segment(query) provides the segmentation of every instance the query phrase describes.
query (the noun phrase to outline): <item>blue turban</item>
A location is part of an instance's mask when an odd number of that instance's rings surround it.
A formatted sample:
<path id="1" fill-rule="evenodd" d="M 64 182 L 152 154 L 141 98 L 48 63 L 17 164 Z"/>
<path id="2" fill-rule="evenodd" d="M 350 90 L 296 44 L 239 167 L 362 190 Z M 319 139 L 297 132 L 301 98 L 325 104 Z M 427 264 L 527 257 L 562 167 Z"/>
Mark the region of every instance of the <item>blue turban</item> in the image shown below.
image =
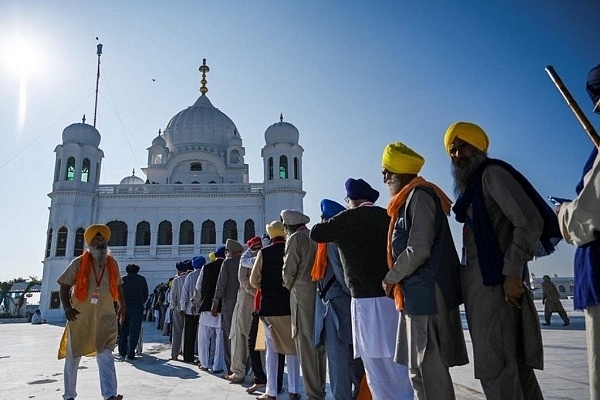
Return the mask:
<path id="1" fill-rule="evenodd" d="M 321 212 L 323 218 L 328 220 L 346 209 L 345 207 L 338 203 L 332 200 L 328 199 L 323 199 L 320 204 Z"/>
<path id="2" fill-rule="evenodd" d="M 586 89 L 592 101 L 595 106 L 600 100 L 600 64 L 593 68 L 589 71 L 586 85 Z"/>
<path id="3" fill-rule="evenodd" d="M 225 258 L 225 251 L 226 247 L 225 246 L 221 246 L 217 248 L 216 247 L 215 254 L 217 258 Z"/>
<path id="4" fill-rule="evenodd" d="M 192 259 L 192 265 L 194 269 L 199 269 L 206 263 L 206 259 L 202 256 L 197 256 Z"/>
<path id="5" fill-rule="evenodd" d="M 369 184 L 362 179 L 357 179 L 350 178 L 345 182 L 345 186 L 348 198 L 353 200 L 360 199 L 364 199 L 369 201 L 373 203 L 377 200 L 379 196 L 379 192 L 371 187 Z"/>

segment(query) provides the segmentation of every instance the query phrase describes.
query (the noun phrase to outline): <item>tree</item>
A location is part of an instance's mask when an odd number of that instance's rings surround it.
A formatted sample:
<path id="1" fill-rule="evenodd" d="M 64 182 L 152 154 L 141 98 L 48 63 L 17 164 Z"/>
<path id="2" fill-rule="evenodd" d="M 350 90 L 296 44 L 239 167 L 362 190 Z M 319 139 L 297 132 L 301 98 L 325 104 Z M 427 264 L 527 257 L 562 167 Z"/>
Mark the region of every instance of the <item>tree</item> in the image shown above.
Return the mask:
<path id="1" fill-rule="evenodd" d="M 25 300 L 26 296 L 34 286 L 41 285 L 41 281 L 36 276 L 30 276 L 28 281 L 21 277 L 4 282 L 0 282 L 0 304 L 4 315 L 9 317 L 20 316 L 20 312 Z M 13 289 L 15 283 L 27 283 L 25 287 L 17 293 L 18 295 L 13 298 L 10 293 L 16 293 Z M 11 314 L 11 303 L 14 305 L 13 311 Z"/>

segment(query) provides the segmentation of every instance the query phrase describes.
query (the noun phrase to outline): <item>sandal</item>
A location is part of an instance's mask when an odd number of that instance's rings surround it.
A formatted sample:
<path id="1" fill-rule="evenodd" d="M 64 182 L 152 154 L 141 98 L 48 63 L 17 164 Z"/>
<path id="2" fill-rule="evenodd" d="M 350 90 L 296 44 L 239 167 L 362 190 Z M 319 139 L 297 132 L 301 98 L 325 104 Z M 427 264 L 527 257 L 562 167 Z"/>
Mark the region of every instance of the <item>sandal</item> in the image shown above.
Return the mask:
<path id="1" fill-rule="evenodd" d="M 257 400 L 276 400 L 276 398 L 277 397 L 268 395 L 266 393 L 262 395 L 256 397 Z"/>
<path id="2" fill-rule="evenodd" d="M 261 391 L 265 389 L 266 385 L 267 384 L 256 383 L 246 389 L 246 393 L 251 394 L 257 391 L 261 390 Z"/>
<path id="3" fill-rule="evenodd" d="M 123 398 L 123 396 L 119 394 L 115 396 L 112 396 L 106 400 L 122 400 Z"/>

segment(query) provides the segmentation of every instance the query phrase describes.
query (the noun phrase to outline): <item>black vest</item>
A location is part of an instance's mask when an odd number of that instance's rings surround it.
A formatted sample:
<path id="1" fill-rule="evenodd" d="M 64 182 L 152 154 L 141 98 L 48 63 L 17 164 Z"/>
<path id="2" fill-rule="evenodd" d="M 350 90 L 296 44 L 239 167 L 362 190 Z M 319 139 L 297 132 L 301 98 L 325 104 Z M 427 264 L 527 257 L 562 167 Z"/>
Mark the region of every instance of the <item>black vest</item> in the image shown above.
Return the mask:
<path id="1" fill-rule="evenodd" d="M 218 258 L 216 260 L 206 264 L 203 268 L 203 278 L 201 288 L 201 300 L 199 310 L 200 312 L 207 311 L 211 311 L 213 298 L 215 294 L 217 282 L 223 260 L 224 259 Z M 219 303 L 218 312 L 221 312 L 221 303 Z"/>
<path id="2" fill-rule="evenodd" d="M 282 277 L 283 258 L 285 247 L 285 242 L 274 243 L 261 249 L 263 262 L 262 269 L 261 294 L 260 315 L 265 316 L 282 316 L 291 314 L 290 303 L 290 292 L 283 286 Z"/>

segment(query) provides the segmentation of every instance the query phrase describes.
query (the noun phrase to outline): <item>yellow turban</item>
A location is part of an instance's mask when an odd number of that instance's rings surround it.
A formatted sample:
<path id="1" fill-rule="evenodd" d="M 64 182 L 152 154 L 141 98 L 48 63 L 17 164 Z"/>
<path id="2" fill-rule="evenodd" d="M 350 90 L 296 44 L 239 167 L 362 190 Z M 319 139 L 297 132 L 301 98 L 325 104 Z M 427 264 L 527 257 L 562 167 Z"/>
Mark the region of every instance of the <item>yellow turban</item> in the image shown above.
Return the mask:
<path id="1" fill-rule="evenodd" d="M 446 132 L 444 138 L 444 145 L 448 154 L 450 154 L 450 146 L 454 139 L 458 138 L 472 145 L 481 151 L 486 152 L 490 143 L 487 135 L 483 129 L 477 125 L 469 122 L 456 122 L 449 127 Z"/>
<path id="2" fill-rule="evenodd" d="M 269 236 L 272 239 L 276 237 L 285 237 L 285 233 L 283 223 L 279 221 L 276 220 L 266 225 L 266 229 Z"/>
<path id="3" fill-rule="evenodd" d="M 97 234 L 100 234 L 105 240 L 107 242 L 109 241 L 111 236 L 111 232 L 108 226 L 101 224 L 96 224 L 88 227 L 84 234 L 84 238 L 87 245 L 90 245 L 91 242 Z"/>
<path id="4" fill-rule="evenodd" d="M 398 174 L 418 174 L 425 162 L 425 159 L 420 155 L 399 141 L 386 146 L 383 152 L 382 159 L 382 167 L 390 172 Z"/>
<path id="5" fill-rule="evenodd" d="M 217 257 L 216 256 L 214 252 L 210 252 L 209 255 L 209 260 L 212 261 L 216 260 Z"/>

